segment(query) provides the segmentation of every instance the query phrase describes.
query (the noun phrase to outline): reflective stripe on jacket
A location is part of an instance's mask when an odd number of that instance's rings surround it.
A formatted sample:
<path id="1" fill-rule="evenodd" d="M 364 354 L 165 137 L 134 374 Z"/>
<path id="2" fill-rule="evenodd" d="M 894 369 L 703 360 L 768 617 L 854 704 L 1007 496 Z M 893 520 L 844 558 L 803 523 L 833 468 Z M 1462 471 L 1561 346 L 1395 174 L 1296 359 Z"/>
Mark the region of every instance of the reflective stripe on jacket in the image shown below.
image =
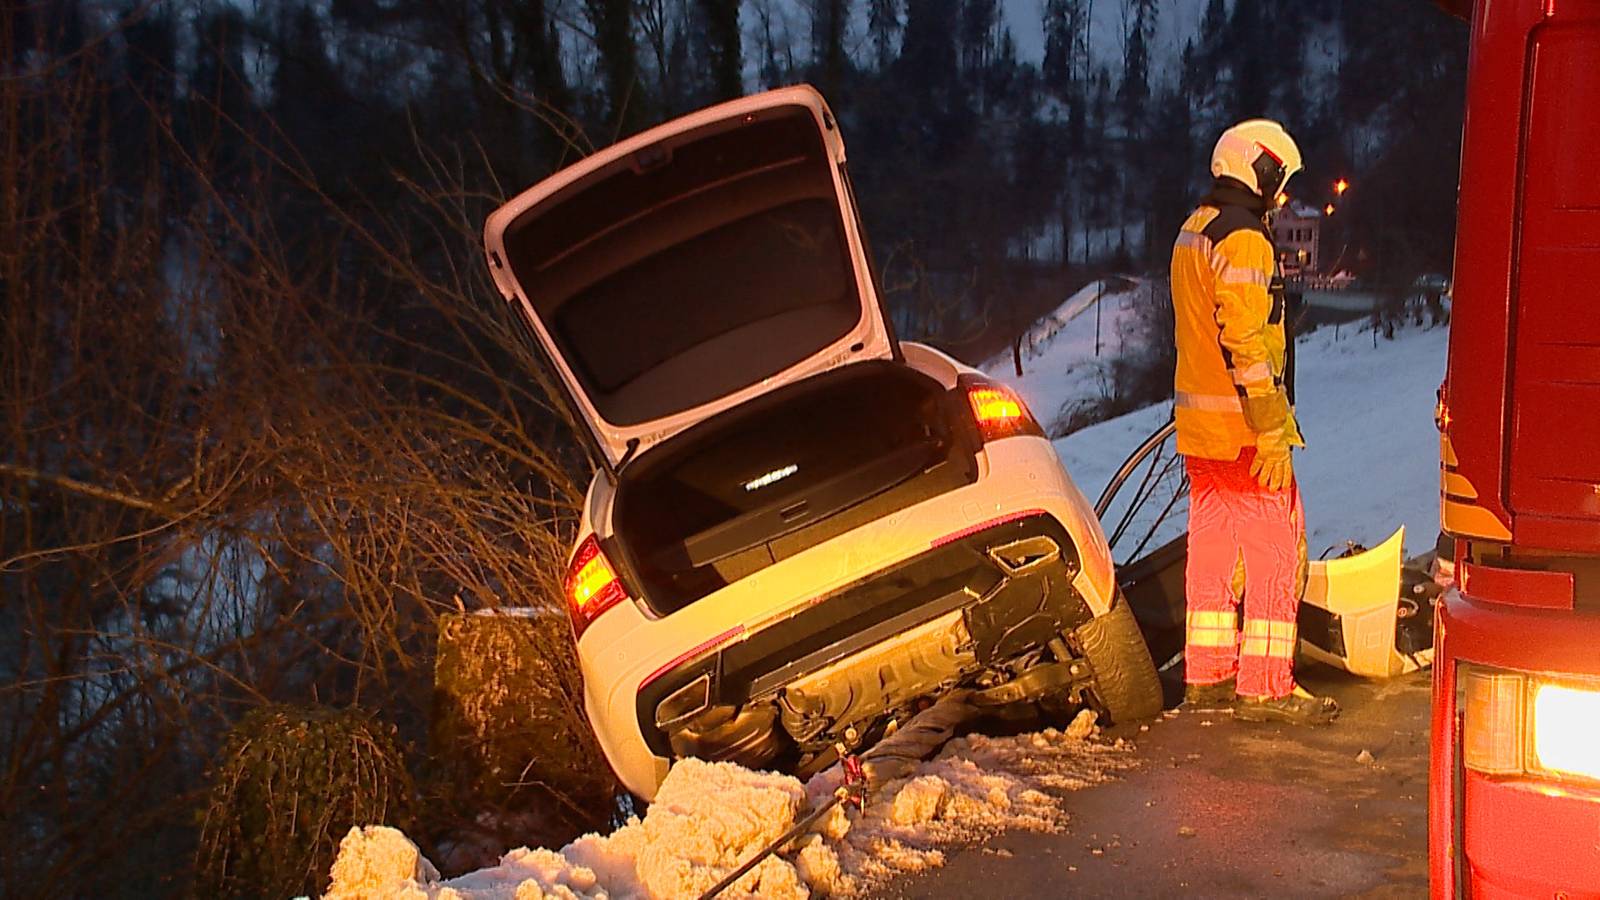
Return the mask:
<path id="1" fill-rule="evenodd" d="M 1269 398 L 1282 391 L 1286 360 L 1286 332 L 1282 293 L 1274 295 L 1271 286 L 1276 269 L 1275 250 L 1269 233 L 1256 211 L 1215 198 L 1226 193 L 1220 189 L 1187 219 L 1175 243 L 1170 267 L 1176 338 L 1175 415 L 1179 453 L 1217 460 L 1234 460 L 1242 449 L 1256 445 L 1256 433 L 1245 420 L 1244 403 L 1251 398 Z M 1291 409 L 1284 424 L 1292 445 L 1304 446 Z"/>

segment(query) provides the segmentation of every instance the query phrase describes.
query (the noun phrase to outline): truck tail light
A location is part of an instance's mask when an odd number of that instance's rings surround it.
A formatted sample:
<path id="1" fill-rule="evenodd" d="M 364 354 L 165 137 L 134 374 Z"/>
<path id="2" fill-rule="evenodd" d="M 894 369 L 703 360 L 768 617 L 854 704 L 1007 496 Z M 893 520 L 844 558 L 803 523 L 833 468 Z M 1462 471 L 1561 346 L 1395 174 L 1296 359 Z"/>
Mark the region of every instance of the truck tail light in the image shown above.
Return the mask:
<path id="1" fill-rule="evenodd" d="M 619 603 L 629 598 L 629 594 L 601 549 L 597 537 L 590 535 L 579 547 L 568 567 L 564 584 L 564 594 L 575 637 L 579 637 L 598 616 Z"/>
<path id="2" fill-rule="evenodd" d="M 1463 761 L 1468 769 L 1488 775 L 1531 777 L 1552 780 L 1586 779 L 1600 781 L 1600 681 L 1579 680 L 1508 671 L 1462 664 L 1460 679 L 1464 710 Z"/>
<path id="3" fill-rule="evenodd" d="M 1473 667 L 1463 670 L 1462 685 L 1465 694 L 1463 748 L 1464 763 L 1470 769 L 1487 774 L 1504 775 L 1520 774 L 1522 770 L 1523 706 L 1524 679 L 1521 675 Z"/>
<path id="4" fill-rule="evenodd" d="M 1600 684 L 1587 689 L 1563 684 L 1535 683 L 1530 700 L 1532 743 L 1530 763 L 1540 771 L 1600 780 Z"/>
<path id="5" fill-rule="evenodd" d="M 964 392 L 982 440 L 987 442 L 1018 435 L 1044 436 L 1043 431 L 1021 398 L 1010 388 L 987 379 L 968 375 L 958 380 L 958 389 Z"/>

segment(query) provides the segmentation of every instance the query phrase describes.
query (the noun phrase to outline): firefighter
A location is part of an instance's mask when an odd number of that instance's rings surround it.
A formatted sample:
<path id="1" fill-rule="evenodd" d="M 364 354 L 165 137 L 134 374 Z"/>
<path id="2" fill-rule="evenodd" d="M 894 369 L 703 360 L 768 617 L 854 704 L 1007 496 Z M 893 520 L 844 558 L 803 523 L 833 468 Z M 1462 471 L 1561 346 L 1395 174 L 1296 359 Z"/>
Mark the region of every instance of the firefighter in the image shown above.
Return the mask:
<path id="1" fill-rule="evenodd" d="M 1306 572 L 1303 511 L 1292 468 L 1291 449 L 1303 445 L 1292 405 L 1292 350 L 1268 213 L 1276 209 L 1287 181 L 1302 167 L 1301 153 L 1288 133 L 1277 122 L 1254 118 L 1224 131 L 1212 155 L 1213 188 L 1184 224 L 1173 251 L 1171 275 L 1178 360 L 1175 381 L 1176 448 L 1184 456 L 1191 487 L 1186 584 L 1186 709 L 1232 710 L 1239 719 L 1320 725 L 1334 720 L 1339 709 L 1331 699 L 1315 697 L 1298 687 L 1293 677 L 1297 612 Z M 1241 591 L 1244 605 L 1243 632 L 1237 625 Z"/>

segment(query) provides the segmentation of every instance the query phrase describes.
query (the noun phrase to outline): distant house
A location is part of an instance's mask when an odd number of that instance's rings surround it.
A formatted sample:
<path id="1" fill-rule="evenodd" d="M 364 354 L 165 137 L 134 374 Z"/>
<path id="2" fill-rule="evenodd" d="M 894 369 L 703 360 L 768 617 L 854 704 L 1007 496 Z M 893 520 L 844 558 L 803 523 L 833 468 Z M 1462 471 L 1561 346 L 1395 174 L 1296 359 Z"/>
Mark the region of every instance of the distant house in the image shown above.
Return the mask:
<path id="1" fill-rule="evenodd" d="M 1287 278 L 1318 273 L 1321 267 L 1320 244 L 1323 216 L 1321 211 L 1292 201 L 1288 206 L 1279 211 L 1273 219 L 1273 227 L 1281 271 Z"/>

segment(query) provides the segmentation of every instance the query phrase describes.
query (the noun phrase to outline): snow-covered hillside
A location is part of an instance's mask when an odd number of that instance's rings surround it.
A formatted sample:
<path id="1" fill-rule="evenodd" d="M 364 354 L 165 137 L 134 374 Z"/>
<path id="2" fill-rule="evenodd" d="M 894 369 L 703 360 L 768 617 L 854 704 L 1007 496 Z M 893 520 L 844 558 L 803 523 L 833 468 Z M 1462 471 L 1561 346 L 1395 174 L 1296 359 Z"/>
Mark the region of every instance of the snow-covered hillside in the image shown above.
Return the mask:
<path id="1" fill-rule="evenodd" d="M 1015 385 L 1048 433 L 1059 433 L 1064 422 L 1078 404 L 1099 400 L 1107 390 L 1114 362 L 1121 356 L 1136 315 L 1136 304 L 1147 301 L 1145 281 L 1115 278 L 1093 281 L 1070 296 L 1056 310 L 1039 320 L 1022 338 L 1021 353 L 1024 375 L 1018 379 L 1009 348 L 981 366 L 987 373 Z"/>
<path id="2" fill-rule="evenodd" d="M 1294 457 L 1307 515 L 1308 546 L 1313 557 L 1331 545 L 1354 539 L 1371 547 L 1405 524 L 1407 553 L 1416 554 L 1432 548 L 1438 529 L 1438 437 L 1433 421 L 1435 394 L 1444 372 L 1448 335 L 1446 328 L 1401 330 L 1394 341 L 1372 340 L 1372 334 L 1346 327 L 1338 333 L 1327 327 L 1302 337 L 1298 345 L 1297 411 L 1308 446 Z M 1170 404 L 1161 404 L 1086 428 L 1056 442 L 1056 446 L 1074 480 L 1093 500 L 1128 454 L 1171 417 Z M 1066 354 L 1082 351 L 1063 343 L 1060 358 L 1041 361 L 1040 370 L 1073 371 Z M 1020 387 L 1031 400 L 1040 390 L 1023 381 Z"/>

